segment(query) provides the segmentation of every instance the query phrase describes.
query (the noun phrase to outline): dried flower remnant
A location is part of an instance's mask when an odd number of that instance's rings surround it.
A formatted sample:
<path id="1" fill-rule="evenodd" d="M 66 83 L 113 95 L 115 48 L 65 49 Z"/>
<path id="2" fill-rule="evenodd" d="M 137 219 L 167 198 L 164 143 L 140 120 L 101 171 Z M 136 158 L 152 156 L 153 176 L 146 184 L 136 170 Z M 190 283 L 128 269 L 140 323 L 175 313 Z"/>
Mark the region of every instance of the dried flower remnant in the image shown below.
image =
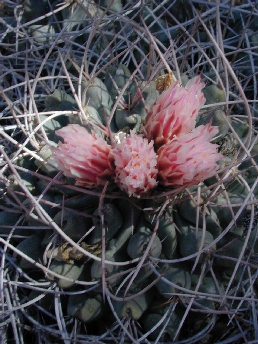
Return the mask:
<path id="1" fill-rule="evenodd" d="M 158 175 L 160 184 L 165 186 L 176 187 L 194 185 L 214 175 L 219 167 L 217 163 L 218 161 L 223 159 L 223 155 L 217 152 L 218 145 L 210 143 L 211 138 L 218 133 L 218 128 L 207 124 L 206 126 L 202 125 L 192 130 L 192 133 L 181 134 L 180 137 L 176 137 L 169 143 L 164 145 L 157 150 L 159 171 Z"/>
<path id="2" fill-rule="evenodd" d="M 58 143 L 58 147 L 52 149 L 54 157 L 58 164 L 58 168 L 63 171 L 66 176 L 75 178 L 77 183 L 75 184 L 92 188 L 105 184 L 107 180 L 112 180 L 114 176 L 114 168 L 109 156 L 111 147 L 102 139 L 93 134 L 92 135 L 83 127 L 77 124 L 72 124 L 56 131 L 57 135 L 63 138 L 64 143 L 60 142 Z"/>
<path id="3" fill-rule="evenodd" d="M 177 80 L 172 72 L 169 72 L 169 73 L 158 77 L 156 81 L 156 89 L 157 91 L 162 92 L 169 88 L 173 82 L 175 82 Z"/>
<path id="4" fill-rule="evenodd" d="M 111 151 L 111 155 L 114 159 L 116 176 L 115 180 L 121 190 L 125 191 L 130 196 L 134 196 L 138 197 L 145 194 L 150 190 L 157 186 L 157 156 L 153 147 L 153 142 L 149 143 L 147 139 L 135 134 L 132 130 L 128 136 L 122 133 L 120 135 L 120 143 L 117 143 L 115 147 Z"/>
<path id="5" fill-rule="evenodd" d="M 200 81 L 200 76 L 197 76 L 189 81 L 185 87 L 179 86 L 178 82 L 174 82 L 170 87 L 161 94 L 151 107 L 147 115 L 145 129 L 146 135 L 149 140 L 154 140 L 155 145 L 157 148 L 173 139 L 175 135 L 178 137 L 182 134 L 191 132 L 190 131 L 195 127 L 196 119 L 198 112 L 205 102 L 205 99 L 202 90 L 205 84 Z"/>

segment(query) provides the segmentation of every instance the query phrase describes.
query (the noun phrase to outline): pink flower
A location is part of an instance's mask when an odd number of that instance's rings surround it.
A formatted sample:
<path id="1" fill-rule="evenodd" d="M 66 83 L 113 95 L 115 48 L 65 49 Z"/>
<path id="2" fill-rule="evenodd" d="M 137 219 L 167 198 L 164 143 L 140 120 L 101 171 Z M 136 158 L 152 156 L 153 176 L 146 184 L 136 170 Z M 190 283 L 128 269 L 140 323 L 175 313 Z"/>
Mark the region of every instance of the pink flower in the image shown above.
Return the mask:
<path id="1" fill-rule="evenodd" d="M 116 176 L 115 180 L 121 190 L 125 191 L 130 196 L 134 196 L 138 197 L 146 193 L 150 190 L 157 186 L 157 156 L 153 147 L 153 142 L 148 143 L 148 140 L 138 135 L 136 135 L 134 131 L 131 131 L 129 136 L 125 136 L 125 134 L 119 134 L 120 142 L 112 149 L 110 154 L 114 159 Z"/>
<path id="2" fill-rule="evenodd" d="M 58 147 L 53 149 L 53 156 L 58 164 L 58 168 L 63 171 L 66 176 L 75 178 L 77 183 L 75 184 L 92 188 L 105 184 L 107 180 L 111 180 L 114 176 L 114 168 L 109 157 L 111 147 L 103 139 L 91 134 L 83 127 L 77 124 L 72 124 L 56 131 L 57 135 L 62 137 L 65 143 L 59 142 Z"/>
<path id="3" fill-rule="evenodd" d="M 202 125 L 196 128 L 190 133 L 180 135 L 180 137 L 176 137 L 169 143 L 160 147 L 157 152 L 158 156 L 159 173 L 158 175 L 161 185 L 176 187 L 194 185 L 214 175 L 219 167 L 216 161 L 223 160 L 223 155 L 217 152 L 218 145 L 210 143 L 211 138 L 218 133 L 218 128 L 207 124 L 206 126 Z"/>
<path id="4" fill-rule="evenodd" d="M 145 127 L 146 135 L 149 140 L 154 140 L 155 145 L 157 148 L 164 144 L 168 143 L 175 136 L 179 137 L 182 133 L 189 133 L 195 126 L 196 119 L 198 112 L 205 102 L 204 94 L 201 91 L 205 84 L 200 82 L 200 76 L 197 76 L 189 81 L 185 87 L 179 86 L 178 82 L 174 82 L 170 87 L 161 94 L 151 107 L 148 114 L 147 114 Z"/>

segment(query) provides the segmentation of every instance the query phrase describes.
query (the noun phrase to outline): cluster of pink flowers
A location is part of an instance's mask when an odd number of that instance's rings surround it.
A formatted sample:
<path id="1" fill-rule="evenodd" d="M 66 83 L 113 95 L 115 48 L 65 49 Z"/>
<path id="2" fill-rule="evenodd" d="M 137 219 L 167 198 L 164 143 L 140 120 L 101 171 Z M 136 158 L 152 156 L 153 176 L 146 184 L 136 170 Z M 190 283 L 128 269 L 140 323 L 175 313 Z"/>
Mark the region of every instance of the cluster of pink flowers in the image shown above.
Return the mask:
<path id="1" fill-rule="evenodd" d="M 74 177 L 77 184 L 91 188 L 103 185 L 108 181 L 115 181 L 120 188 L 130 196 L 140 197 L 157 186 L 158 184 L 171 187 L 184 187 L 196 184 L 214 175 L 220 166 L 216 163 L 224 157 L 217 150 L 218 146 L 209 142 L 218 132 L 218 128 L 209 124 L 195 127 L 198 112 L 205 102 L 202 90 L 204 84 L 200 82 L 199 76 L 188 82 L 185 87 L 179 86 L 178 82 L 174 82 L 167 90 L 162 93 L 150 108 L 143 131 L 145 136 L 136 134 L 133 130 L 128 136 L 122 132 L 119 136 L 119 142 L 112 147 L 104 140 L 88 132 L 85 128 L 75 124 L 61 129 L 55 133 L 63 138 L 64 143 L 59 142 L 58 147 L 53 150 L 53 155 L 58 164 L 59 169 L 63 171 L 66 176 Z"/>

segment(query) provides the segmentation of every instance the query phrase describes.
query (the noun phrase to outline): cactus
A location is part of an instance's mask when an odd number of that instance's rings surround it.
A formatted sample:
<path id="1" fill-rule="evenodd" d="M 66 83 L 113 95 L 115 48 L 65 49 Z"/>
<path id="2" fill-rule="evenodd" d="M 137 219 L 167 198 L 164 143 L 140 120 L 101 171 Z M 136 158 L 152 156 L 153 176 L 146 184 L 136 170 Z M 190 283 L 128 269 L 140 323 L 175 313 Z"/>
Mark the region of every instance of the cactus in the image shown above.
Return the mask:
<path id="1" fill-rule="evenodd" d="M 238 343 L 257 342 L 257 234 L 258 213 L 257 158 L 258 147 L 257 138 L 257 4 L 253 1 L 190 2 L 185 0 L 140 2 L 77 0 L 11 1 L 5 0 L 0 3 L 1 13 L 0 105 L 1 115 L 0 180 L 1 304 L 3 311 L 0 341 L 26 342 L 26 337 L 37 343 L 39 337 L 47 343 L 72 341 L 78 343 L 141 343 L 154 342 L 197 343 L 208 342 Z M 78 128 L 60 151 L 60 146 L 66 136 L 58 136 L 68 127 Z"/>

